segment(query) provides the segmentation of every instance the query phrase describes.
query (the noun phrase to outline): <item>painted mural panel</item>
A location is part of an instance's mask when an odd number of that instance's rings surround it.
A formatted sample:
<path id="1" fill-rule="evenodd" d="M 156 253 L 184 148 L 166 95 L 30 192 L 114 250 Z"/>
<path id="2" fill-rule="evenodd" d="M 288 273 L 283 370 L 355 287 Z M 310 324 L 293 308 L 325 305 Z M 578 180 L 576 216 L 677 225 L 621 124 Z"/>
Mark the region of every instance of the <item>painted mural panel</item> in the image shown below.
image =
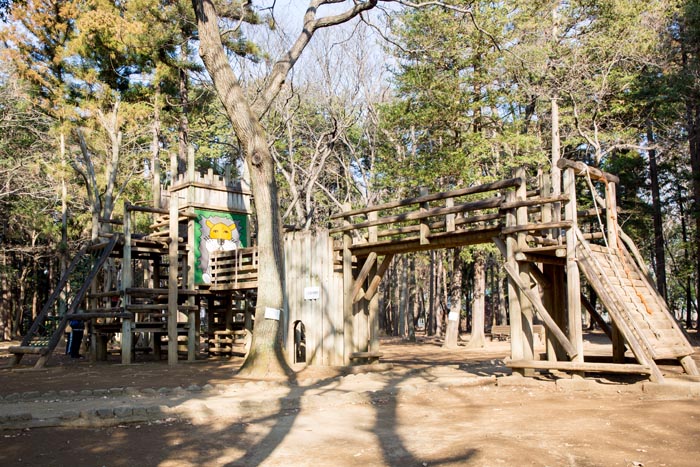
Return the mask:
<path id="1" fill-rule="evenodd" d="M 208 210 L 196 209 L 195 213 L 197 216 L 195 224 L 195 284 L 211 284 L 211 277 L 209 266 L 211 251 L 231 251 L 241 248 L 247 247 L 247 216 L 243 214 Z"/>

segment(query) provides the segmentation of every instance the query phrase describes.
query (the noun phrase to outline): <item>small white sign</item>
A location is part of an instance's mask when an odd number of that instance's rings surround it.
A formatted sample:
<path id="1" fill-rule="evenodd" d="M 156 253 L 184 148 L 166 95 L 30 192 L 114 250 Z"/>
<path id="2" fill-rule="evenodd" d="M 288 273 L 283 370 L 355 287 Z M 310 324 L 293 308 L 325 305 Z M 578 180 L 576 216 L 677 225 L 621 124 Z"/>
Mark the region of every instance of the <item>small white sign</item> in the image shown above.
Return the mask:
<path id="1" fill-rule="evenodd" d="M 320 297 L 320 287 L 316 286 L 312 286 L 314 287 L 305 287 L 304 290 L 304 299 L 307 300 L 318 300 Z"/>
<path id="2" fill-rule="evenodd" d="M 275 320 L 279 321 L 280 317 L 280 310 L 274 308 L 266 307 L 264 316 L 266 320 L 267 319 Z"/>
<path id="3" fill-rule="evenodd" d="M 451 321 L 459 321 L 459 313 L 457 312 L 450 312 L 448 315 L 448 320 Z"/>
<path id="4" fill-rule="evenodd" d="M 425 319 L 421 317 L 421 318 L 418 319 L 418 327 L 420 328 L 424 328 L 425 326 Z"/>

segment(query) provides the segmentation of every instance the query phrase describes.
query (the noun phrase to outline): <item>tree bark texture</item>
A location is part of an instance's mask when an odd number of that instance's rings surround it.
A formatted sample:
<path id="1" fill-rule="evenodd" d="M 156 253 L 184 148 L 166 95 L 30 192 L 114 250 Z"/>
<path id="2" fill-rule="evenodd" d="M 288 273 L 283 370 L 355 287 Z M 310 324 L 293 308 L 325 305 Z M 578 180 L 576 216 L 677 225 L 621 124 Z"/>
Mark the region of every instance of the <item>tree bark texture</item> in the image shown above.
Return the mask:
<path id="1" fill-rule="evenodd" d="M 485 301 L 486 279 L 485 269 L 486 261 L 486 257 L 485 253 L 481 251 L 476 251 L 474 259 L 474 289 L 473 296 L 471 337 L 467 345 L 468 348 L 480 348 L 484 346 L 485 342 Z"/>
<path id="2" fill-rule="evenodd" d="M 649 164 L 649 171 L 651 187 L 653 215 L 655 269 L 657 289 L 663 298 L 667 299 L 666 278 L 666 271 L 665 248 L 663 230 L 663 220 L 662 216 L 657 158 L 657 153 L 655 149 L 648 150 Z M 655 140 L 651 121 L 647 123 L 647 139 L 648 143 L 653 145 Z"/>
<path id="3" fill-rule="evenodd" d="M 286 318 L 284 307 L 284 260 L 281 222 L 276 183 L 274 175 L 274 162 L 266 141 L 266 133 L 259 121 L 259 115 L 253 111 L 230 66 L 221 41 L 216 13 L 212 2 L 205 0 L 193 0 L 198 26 L 200 42 L 200 55 L 211 77 L 218 95 L 244 151 L 244 156 L 250 172 L 253 196 L 255 200 L 257 217 L 259 260 L 258 295 L 251 348 L 240 374 L 253 377 L 262 377 L 287 373 L 289 368 L 282 343 L 284 327 L 280 325 Z M 268 310 L 279 310 L 279 320 L 265 318 Z"/>

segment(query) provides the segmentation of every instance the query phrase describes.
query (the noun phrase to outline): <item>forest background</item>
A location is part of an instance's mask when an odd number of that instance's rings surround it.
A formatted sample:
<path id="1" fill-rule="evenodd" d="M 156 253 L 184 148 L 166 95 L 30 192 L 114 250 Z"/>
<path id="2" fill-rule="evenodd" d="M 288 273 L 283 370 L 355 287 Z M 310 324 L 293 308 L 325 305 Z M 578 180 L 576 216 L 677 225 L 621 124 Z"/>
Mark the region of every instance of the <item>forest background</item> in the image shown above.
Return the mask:
<path id="1" fill-rule="evenodd" d="M 695 0 L 508 0 L 501 2 L 444 1 L 412 8 L 409 2 L 354 2 L 373 6 L 341 26 L 319 30 L 260 118 L 274 164 L 282 221 L 288 229 L 309 230 L 324 228 L 345 202 L 360 207 L 416 195 L 420 186 L 439 192 L 505 178 L 518 166 L 547 171 L 553 155 L 581 161 L 619 175 L 620 223 L 641 249 L 671 310 L 688 328 L 697 327 L 697 299 L 700 283 L 700 5 Z M 0 340 L 14 339 L 26 330 L 74 251 L 100 233 L 100 219 L 119 219 L 125 202 L 151 205 L 155 184 L 170 185 L 172 169 L 154 181 L 155 163 L 184 173 L 188 147 L 195 147 L 197 169 L 222 174 L 228 168 L 246 177 L 243 149 L 198 54 L 199 36 L 193 2 L 178 0 L 0 0 Z M 485 327 L 505 322 L 504 277 L 498 252 L 482 247 L 410 254 L 394 262 L 381 290 L 380 325 L 387 334 L 411 337 L 420 323 L 428 335 L 444 335 L 448 311 L 459 311 L 462 331 L 482 334 Z M 301 28 L 301 20 L 308 5 L 319 4 L 318 17 L 352 7 L 353 2 L 216 0 L 228 60 L 248 98 L 253 103 Z"/>

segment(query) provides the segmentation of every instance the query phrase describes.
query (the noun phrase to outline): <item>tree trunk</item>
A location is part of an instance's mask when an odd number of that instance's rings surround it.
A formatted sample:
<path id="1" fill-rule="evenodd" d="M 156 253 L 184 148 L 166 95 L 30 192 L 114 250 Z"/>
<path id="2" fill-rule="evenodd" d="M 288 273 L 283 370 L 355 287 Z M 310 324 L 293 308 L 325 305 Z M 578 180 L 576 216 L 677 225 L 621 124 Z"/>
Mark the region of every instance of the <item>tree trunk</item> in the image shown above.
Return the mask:
<path id="1" fill-rule="evenodd" d="M 435 285 L 436 281 L 435 267 L 435 258 L 436 254 L 434 250 L 430 250 L 430 259 L 429 266 L 430 270 L 429 275 L 429 288 L 428 307 L 426 321 L 427 331 L 426 335 L 431 336 L 435 335 L 435 323 L 436 319 L 435 316 L 436 312 L 435 307 L 435 301 L 436 289 Z"/>
<path id="2" fill-rule="evenodd" d="M 437 260 L 436 263 L 436 269 L 435 302 L 434 306 L 435 312 L 435 322 L 436 328 L 435 332 L 437 336 L 443 336 L 444 332 L 445 309 L 447 301 L 446 281 L 445 278 L 446 274 L 443 262 L 443 251 L 439 250 L 436 255 Z M 441 293 L 444 293 L 444 300 L 441 300 Z"/>
<path id="3" fill-rule="evenodd" d="M 186 173 L 187 169 L 187 163 L 189 139 L 189 124 L 188 120 L 189 104 L 189 81 L 186 68 L 179 68 L 178 72 L 179 84 L 179 94 L 181 110 L 178 120 L 178 154 L 177 173 Z M 180 49 L 180 60 L 184 63 L 188 60 L 187 53 L 187 49 L 186 45 L 182 45 Z M 176 174 L 173 174 L 173 180 L 176 180 Z"/>
<path id="4" fill-rule="evenodd" d="M 416 342 L 415 329 L 415 321 L 418 314 L 417 286 L 415 266 L 415 254 L 410 255 L 409 268 L 409 300 L 407 317 L 408 335 L 408 340 L 412 342 Z"/>
<path id="5" fill-rule="evenodd" d="M 408 291 L 409 287 L 408 283 L 407 264 L 407 260 L 406 255 L 402 255 L 402 259 L 400 263 L 400 275 L 401 279 L 399 284 L 400 288 L 399 313 L 398 316 L 398 335 L 401 337 L 405 337 L 407 328 L 406 323 L 408 314 Z"/>
<path id="6" fill-rule="evenodd" d="M 677 197 L 678 199 L 677 203 L 680 209 L 681 231 L 684 248 L 684 260 L 686 265 L 690 265 L 690 258 L 687 227 L 686 215 L 686 211 L 684 206 L 685 200 L 681 193 L 682 187 L 678 185 Z M 685 298 L 686 320 L 686 329 L 692 329 L 692 317 L 693 303 L 692 296 L 693 284 L 691 278 L 692 274 L 687 274 L 685 282 Z"/>
<path id="7" fill-rule="evenodd" d="M 213 84 L 242 147 L 251 178 L 252 192 L 255 201 L 258 232 L 259 265 L 258 294 L 252 342 L 250 351 L 240 371 L 241 375 L 253 377 L 279 376 L 289 371 L 283 344 L 283 334 L 286 317 L 283 291 L 285 287 L 283 243 L 276 182 L 274 174 L 274 161 L 267 145 L 267 138 L 259 119 L 251 107 L 231 68 L 221 41 L 216 13 L 211 2 L 203 0 L 192 0 L 199 28 L 200 55 L 212 79 Z"/>
<path id="8" fill-rule="evenodd" d="M 458 344 L 459 327 L 462 305 L 462 295 L 463 261 L 460 248 L 456 248 L 452 250 L 453 258 L 453 268 L 449 288 L 449 293 L 450 305 L 443 347 L 449 349 L 456 348 Z"/>
<path id="9" fill-rule="evenodd" d="M 655 269 L 657 288 L 663 298 L 667 299 L 666 276 L 666 267 L 663 228 L 663 221 L 662 216 L 657 159 L 656 149 L 648 149 L 649 165 L 649 170 L 653 208 L 654 244 Z M 648 144 L 653 145 L 655 140 L 651 121 L 647 121 L 647 140 Z"/>
<path id="10" fill-rule="evenodd" d="M 471 337 L 467 345 L 468 348 L 482 348 L 485 344 L 485 334 L 484 330 L 485 316 L 485 290 L 486 286 L 485 273 L 485 256 L 484 252 L 479 251 L 475 253 L 474 264 L 474 287 L 472 313 L 472 322 Z"/>

